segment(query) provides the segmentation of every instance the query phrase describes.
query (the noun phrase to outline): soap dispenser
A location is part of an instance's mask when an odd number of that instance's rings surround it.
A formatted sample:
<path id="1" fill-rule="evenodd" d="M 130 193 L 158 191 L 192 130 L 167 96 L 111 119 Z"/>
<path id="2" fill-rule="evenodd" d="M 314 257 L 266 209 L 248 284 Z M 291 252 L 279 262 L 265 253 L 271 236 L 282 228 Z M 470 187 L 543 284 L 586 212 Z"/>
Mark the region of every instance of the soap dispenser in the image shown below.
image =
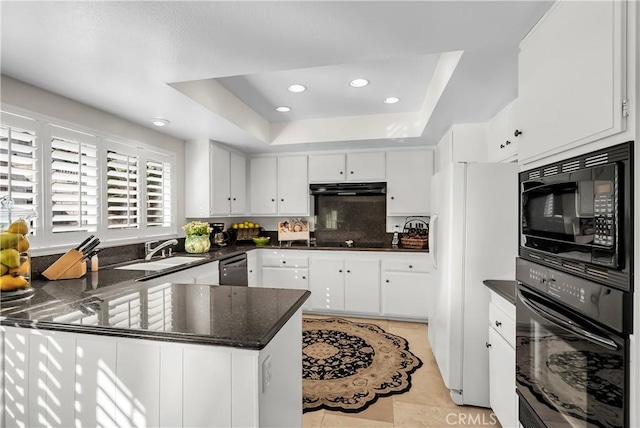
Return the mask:
<path id="1" fill-rule="evenodd" d="M 398 247 L 399 241 L 399 235 L 397 230 L 398 226 L 399 225 L 395 225 L 394 228 L 394 232 L 391 244 L 394 248 Z"/>

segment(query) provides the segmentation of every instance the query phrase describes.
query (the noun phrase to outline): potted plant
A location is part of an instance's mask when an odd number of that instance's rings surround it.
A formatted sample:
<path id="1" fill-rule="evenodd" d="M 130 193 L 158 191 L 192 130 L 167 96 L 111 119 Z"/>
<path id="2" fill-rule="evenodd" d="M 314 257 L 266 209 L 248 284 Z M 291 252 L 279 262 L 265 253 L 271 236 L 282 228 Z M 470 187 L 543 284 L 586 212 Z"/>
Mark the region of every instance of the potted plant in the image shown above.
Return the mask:
<path id="1" fill-rule="evenodd" d="M 182 227 L 182 230 L 186 232 L 185 251 L 189 253 L 204 253 L 209 251 L 210 247 L 210 240 L 209 236 L 213 229 L 207 222 L 197 221 L 191 221 Z"/>

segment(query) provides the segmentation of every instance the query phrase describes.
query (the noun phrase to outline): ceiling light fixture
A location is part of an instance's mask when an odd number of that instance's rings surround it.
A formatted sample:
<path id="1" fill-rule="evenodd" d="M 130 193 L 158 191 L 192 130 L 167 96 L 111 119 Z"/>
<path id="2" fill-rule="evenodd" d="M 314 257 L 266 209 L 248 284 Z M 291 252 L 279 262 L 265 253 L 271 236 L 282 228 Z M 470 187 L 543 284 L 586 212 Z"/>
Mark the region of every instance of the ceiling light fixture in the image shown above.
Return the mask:
<path id="1" fill-rule="evenodd" d="M 275 108 L 275 110 L 282 113 L 291 111 L 291 108 L 287 106 L 279 106 Z"/>
<path id="2" fill-rule="evenodd" d="M 306 91 L 306 86 L 299 84 L 293 84 L 288 87 L 289 92 L 298 93 Z"/>
<path id="3" fill-rule="evenodd" d="M 399 102 L 401 100 L 397 97 L 389 97 L 384 100 L 385 105 L 386 104 L 394 104 Z"/>
<path id="4" fill-rule="evenodd" d="M 362 78 L 359 78 L 355 79 L 350 82 L 350 86 L 357 88 L 359 88 L 367 86 L 369 84 L 369 80 Z"/>
<path id="5" fill-rule="evenodd" d="M 153 118 L 151 121 L 153 125 L 160 127 L 166 126 L 170 124 L 170 121 L 162 118 Z"/>

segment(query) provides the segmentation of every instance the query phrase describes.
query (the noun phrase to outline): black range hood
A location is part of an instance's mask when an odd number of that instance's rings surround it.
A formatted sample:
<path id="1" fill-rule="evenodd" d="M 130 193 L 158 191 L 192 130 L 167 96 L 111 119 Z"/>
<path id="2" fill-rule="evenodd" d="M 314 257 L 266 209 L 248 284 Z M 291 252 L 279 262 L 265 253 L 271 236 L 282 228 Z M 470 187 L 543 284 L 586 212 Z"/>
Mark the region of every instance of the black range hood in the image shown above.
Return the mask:
<path id="1" fill-rule="evenodd" d="M 374 182 L 372 183 L 338 183 L 316 184 L 310 184 L 310 195 L 343 195 L 347 196 L 358 195 L 386 194 L 386 182 Z"/>

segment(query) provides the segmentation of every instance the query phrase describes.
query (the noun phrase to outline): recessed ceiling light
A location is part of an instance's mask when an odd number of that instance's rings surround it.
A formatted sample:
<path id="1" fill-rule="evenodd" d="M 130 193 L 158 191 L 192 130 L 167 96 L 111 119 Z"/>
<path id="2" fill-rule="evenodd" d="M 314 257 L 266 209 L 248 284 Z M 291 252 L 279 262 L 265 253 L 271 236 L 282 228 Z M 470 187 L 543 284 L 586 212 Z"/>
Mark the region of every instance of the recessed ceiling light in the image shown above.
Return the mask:
<path id="1" fill-rule="evenodd" d="M 160 118 L 154 118 L 150 121 L 156 126 L 161 127 L 166 126 L 170 124 L 170 121 Z"/>
<path id="2" fill-rule="evenodd" d="M 288 89 L 290 92 L 297 93 L 303 92 L 307 89 L 304 85 L 298 84 L 293 84 L 288 87 Z"/>
<path id="3" fill-rule="evenodd" d="M 384 103 L 389 104 L 394 104 L 399 102 L 401 100 L 397 97 L 389 97 L 384 100 Z"/>
<path id="4" fill-rule="evenodd" d="M 358 78 L 356 79 L 355 79 L 350 82 L 350 86 L 357 88 L 359 88 L 367 86 L 369 83 L 370 82 L 366 79 L 362 78 Z"/>
<path id="5" fill-rule="evenodd" d="M 276 111 L 281 112 L 287 112 L 291 111 L 291 108 L 287 106 L 279 106 L 275 108 Z"/>

